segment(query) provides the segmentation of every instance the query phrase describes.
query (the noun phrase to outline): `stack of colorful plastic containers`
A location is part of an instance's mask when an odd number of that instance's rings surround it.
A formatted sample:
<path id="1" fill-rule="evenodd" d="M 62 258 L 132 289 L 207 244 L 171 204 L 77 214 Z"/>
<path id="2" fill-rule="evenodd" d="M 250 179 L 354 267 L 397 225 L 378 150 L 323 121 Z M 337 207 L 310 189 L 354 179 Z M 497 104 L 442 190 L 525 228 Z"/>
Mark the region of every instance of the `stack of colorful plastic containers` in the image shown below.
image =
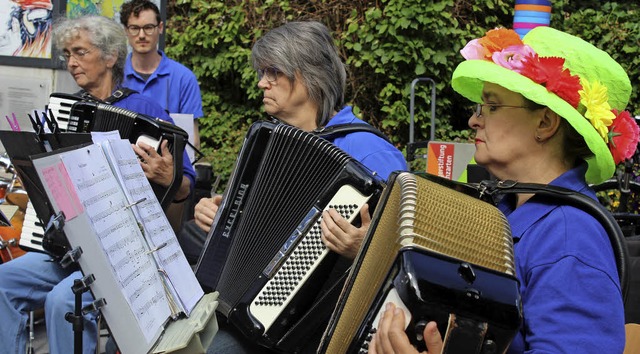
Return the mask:
<path id="1" fill-rule="evenodd" d="M 533 28 L 540 26 L 549 26 L 550 22 L 552 4 L 550 0 L 516 0 L 513 29 L 519 34 L 521 38 L 529 31 Z"/>

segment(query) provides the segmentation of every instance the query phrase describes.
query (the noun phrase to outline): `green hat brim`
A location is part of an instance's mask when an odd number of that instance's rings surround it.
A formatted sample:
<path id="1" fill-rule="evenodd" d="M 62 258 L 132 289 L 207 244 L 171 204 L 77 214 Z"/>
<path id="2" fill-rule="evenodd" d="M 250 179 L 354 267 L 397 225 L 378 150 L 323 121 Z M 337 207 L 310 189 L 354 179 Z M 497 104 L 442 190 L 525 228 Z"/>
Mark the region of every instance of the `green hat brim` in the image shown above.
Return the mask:
<path id="1" fill-rule="evenodd" d="M 588 166 L 586 177 L 588 183 L 597 184 L 609 179 L 615 171 L 615 163 L 607 145 L 603 139 L 587 119 L 568 103 L 556 95 L 548 91 L 545 87 L 518 73 L 500 66 L 490 61 L 482 60 L 467 60 L 458 65 L 452 76 L 452 86 L 455 91 L 473 102 L 482 103 L 482 93 L 485 82 L 494 83 L 514 92 L 521 94 L 529 100 L 548 107 L 566 120 L 583 138 L 594 156 L 587 160 Z"/>

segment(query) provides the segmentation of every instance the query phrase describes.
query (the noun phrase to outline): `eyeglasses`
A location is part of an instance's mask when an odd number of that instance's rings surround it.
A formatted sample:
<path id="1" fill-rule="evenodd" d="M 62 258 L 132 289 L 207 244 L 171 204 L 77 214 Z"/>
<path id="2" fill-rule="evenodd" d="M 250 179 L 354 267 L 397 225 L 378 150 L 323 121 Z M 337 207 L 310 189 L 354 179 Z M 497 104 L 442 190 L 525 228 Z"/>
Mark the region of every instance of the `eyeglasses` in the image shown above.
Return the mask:
<path id="1" fill-rule="evenodd" d="M 266 67 L 268 68 L 258 69 L 257 71 L 258 75 L 258 79 L 260 80 L 264 77 L 265 77 L 267 81 L 271 84 L 275 83 L 278 79 L 278 75 L 282 73 L 280 70 L 274 67 Z"/>
<path id="2" fill-rule="evenodd" d="M 477 118 L 479 118 L 483 116 L 483 108 L 485 107 L 489 107 L 491 112 L 495 111 L 498 108 L 526 108 L 528 109 L 530 107 L 524 106 L 507 105 L 497 104 L 488 103 L 484 104 L 478 104 L 475 106 L 475 110 L 474 112 Z"/>
<path id="3" fill-rule="evenodd" d="M 90 53 L 92 51 L 89 49 L 78 49 L 71 52 L 64 52 L 61 56 L 60 54 L 59 59 L 62 61 L 67 61 L 72 57 L 78 61 L 82 61 L 86 55 Z"/>
<path id="4" fill-rule="evenodd" d="M 134 25 L 127 26 L 126 29 L 129 35 L 136 36 L 140 33 L 141 28 L 143 30 L 146 35 L 150 35 L 154 34 L 155 31 L 158 26 L 159 25 L 150 24 L 149 24 L 142 26 L 142 27 Z"/>

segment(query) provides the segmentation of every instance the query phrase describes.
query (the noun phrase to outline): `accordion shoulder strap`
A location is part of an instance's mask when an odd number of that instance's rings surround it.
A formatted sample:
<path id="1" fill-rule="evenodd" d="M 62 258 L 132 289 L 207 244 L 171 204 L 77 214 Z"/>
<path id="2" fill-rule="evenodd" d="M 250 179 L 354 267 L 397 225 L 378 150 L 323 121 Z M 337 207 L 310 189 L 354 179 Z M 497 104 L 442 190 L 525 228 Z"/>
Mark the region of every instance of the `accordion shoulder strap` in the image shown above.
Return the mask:
<path id="1" fill-rule="evenodd" d="M 624 235 L 612 214 L 599 203 L 593 199 L 581 193 L 562 187 L 541 184 L 529 183 L 520 183 L 513 181 L 496 181 L 492 180 L 480 182 L 479 187 L 480 194 L 486 193 L 490 195 L 501 194 L 532 193 L 537 197 L 554 204 L 564 204 L 572 206 L 582 210 L 591 215 L 602 224 L 609 237 L 616 259 L 616 263 L 620 279 L 620 284 L 624 303 L 626 304 L 629 286 L 630 276 L 629 270 L 630 264 L 630 258 Z"/>
<path id="2" fill-rule="evenodd" d="M 79 97 L 83 100 L 94 102 L 110 104 L 110 105 L 115 103 L 125 98 L 134 93 L 137 93 L 137 91 L 130 89 L 126 87 L 121 87 L 114 91 L 113 94 L 104 100 L 100 100 L 94 97 L 85 90 L 81 90 L 73 94 Z"/>
<path id="3" fill-rule="evenodd" d="M 354 124 L 347 123 L 345 124 L 340 124 L 319 128 L 313 131 L 313 134 L 328 140 L 332 140 L 338 137 L 342 136 L 347 135 L 354 132 L 368 132 L 376 135 L 388 142 L 391 143 L 387 136 L 374 127 L 368 124 L 362 124 L 358 123 Z"/>

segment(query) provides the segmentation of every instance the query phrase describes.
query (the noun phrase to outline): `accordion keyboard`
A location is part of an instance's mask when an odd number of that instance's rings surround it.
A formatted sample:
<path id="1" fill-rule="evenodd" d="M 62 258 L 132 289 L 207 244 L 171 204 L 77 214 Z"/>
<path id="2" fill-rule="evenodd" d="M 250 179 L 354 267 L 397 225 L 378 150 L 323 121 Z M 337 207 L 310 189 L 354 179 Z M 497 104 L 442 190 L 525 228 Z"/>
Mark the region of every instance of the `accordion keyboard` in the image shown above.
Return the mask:
<path id="1" fill-rule="evenodd" d="M 40 221 L 30 200 L 27 207 L 19 244 L 21 248 L 42 252 L 46 252 L 42 246 L 42 242 L 44 237 L 44 225 Z"/>
<path id="2" fill-rule="evenodd" d="M 57 122 L 59 129 L 64 132 L 68 130 L 69 123 L 70 119 L 71 111 L 73 104 L 79 100 L 79 98 L 73 96 L 62 94 L 55 93 L 50 94 L 49 103 L 47 107 L 52 113 Z"/>
<path id="3" fill-rule="evenodd" d="M 279 253 L 265 270 L 264 274 L 270 279 L 257 295 L 250 307 L 251 314 L 268 330 L 310 275 L 329 252 L 321 239 L 321 216 L 311 225 L 301 225 L 285 244 Z M 368 198 L 352 187 L 345 184 L 331 200 L 325 210 L 332 208 L 339 212 L 344 218 L 351 222 L 358 215 L 361 208 L 367 202 Z M 274 265 L 280 263 L 283 259 L 284 261 L 277 271 L 273 272 Z M 297 241 L 294 239 L 299 239 L 297 245 L 290 251 L 291 245 Z M 309 215 L 318 213 L 318 210 L 312 210 Z M 305 229 L 309 230 L 303 234 L 298 234 Z M 291 254 L 286 257 L 287 252 Z"/>

